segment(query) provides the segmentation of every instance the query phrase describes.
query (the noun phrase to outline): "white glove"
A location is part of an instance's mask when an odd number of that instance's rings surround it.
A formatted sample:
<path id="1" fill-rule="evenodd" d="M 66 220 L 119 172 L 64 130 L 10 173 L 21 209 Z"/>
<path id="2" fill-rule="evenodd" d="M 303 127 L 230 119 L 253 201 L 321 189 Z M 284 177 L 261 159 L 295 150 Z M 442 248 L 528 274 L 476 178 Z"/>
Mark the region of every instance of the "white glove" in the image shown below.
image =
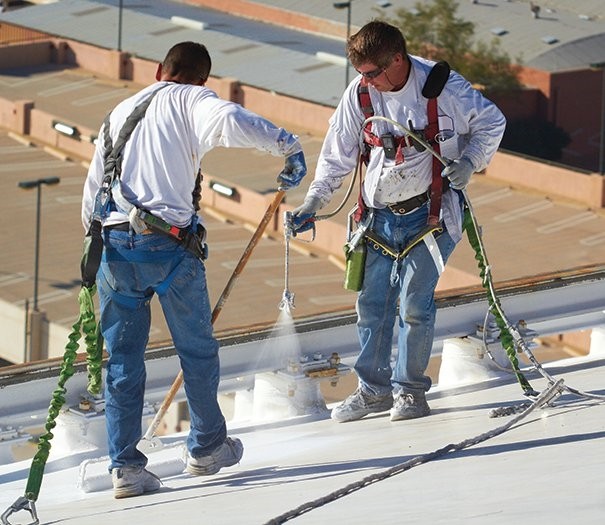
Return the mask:
<path id="1" fill-rule="evenodd" d="M 443 169 L 441 175 L 448 178 L 450 182 L 450 186 L 454 189 L 459 190 L 463 190 L 468 184 L 472 175 L 475 171 L 475 170 L 471 162 L 466 157 L 462 157 L 459 159 L 453 160 L 448 166 Z"/>

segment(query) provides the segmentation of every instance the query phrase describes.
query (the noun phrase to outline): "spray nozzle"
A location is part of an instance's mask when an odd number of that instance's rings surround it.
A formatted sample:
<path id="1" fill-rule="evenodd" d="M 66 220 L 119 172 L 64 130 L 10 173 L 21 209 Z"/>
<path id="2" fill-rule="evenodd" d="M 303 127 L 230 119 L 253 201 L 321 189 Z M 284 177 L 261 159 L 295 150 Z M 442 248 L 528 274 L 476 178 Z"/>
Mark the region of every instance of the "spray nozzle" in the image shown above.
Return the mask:
<path id="1" fill-rule="evenodd" d="M 278 306 L 278 310 L 284 311 L 289 314 L 291 310 L 295 308 L 294 303 L 294 294 L 287 289 L 285 289 L 283 293 L 282 298 Z"/>

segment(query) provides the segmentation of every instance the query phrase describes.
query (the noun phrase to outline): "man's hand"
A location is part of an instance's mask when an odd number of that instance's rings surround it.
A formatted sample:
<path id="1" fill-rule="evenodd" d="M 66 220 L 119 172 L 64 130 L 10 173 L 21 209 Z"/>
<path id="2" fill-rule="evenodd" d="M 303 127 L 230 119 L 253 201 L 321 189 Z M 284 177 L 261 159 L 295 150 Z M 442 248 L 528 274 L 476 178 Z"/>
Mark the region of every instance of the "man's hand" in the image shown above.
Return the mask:
<path id="1" fill-rule="evenodd" d="M 452 161 L 442 172 L 442 177 L 447 177 L 450 181 L 450 186 L 457 190 L 463 190 L 468 184 L 471 177 L 475 170 L 471 162 L 466 157 L 460 157 L 462 158 Z"/>
<path id="2" fill-rule="evenodd" d="M 306 197 L 302 205 L 293 210 L 291 217 L 291 222 L 290 226 L 294 237 L 297 234 L 311 229 L 314 225 L 316 212 L 322 207 L 320 199 L 317 197 Z"/>
<path id="3" fill-rule="evenodd" d="M 288 190 L 297 186 L 298 186 L 301 181 L 306 174 L 307 170 L 304 155 L 302 151 L 289 156 L 285 160 L 285 166 L 281 173 L 278 176 L 277 181 L 280 183 L 279 190 Z"/>

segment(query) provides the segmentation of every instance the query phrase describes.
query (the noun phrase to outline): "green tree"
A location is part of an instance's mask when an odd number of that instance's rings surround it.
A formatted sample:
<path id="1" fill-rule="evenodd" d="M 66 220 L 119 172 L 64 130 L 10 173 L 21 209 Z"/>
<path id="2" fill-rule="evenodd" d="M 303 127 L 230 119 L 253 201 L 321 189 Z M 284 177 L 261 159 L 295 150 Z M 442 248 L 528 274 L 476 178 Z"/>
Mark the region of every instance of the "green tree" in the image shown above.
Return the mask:
<path id="1" fill-rule="evenodd" d="M 406 37 L 409 53 L 437 60 L 446 60 L 452 68 L 474 83 L 483 86 L 487 92 L 509 91 L 521 88 L 518 78 L 520 66 L 512 64 L 509 55 L 501 48 L 497 37 L 488 43 L 474 41 L 475 24 L 456 16 L 459 3 L 449 0 L 432 0 L 424 2 L 417 2 L 412 10 L 401 8 L 397 10 L 395 18 L 387 18 L 383 10 L 380 15 L 388 22 L 400 28 Z"/>

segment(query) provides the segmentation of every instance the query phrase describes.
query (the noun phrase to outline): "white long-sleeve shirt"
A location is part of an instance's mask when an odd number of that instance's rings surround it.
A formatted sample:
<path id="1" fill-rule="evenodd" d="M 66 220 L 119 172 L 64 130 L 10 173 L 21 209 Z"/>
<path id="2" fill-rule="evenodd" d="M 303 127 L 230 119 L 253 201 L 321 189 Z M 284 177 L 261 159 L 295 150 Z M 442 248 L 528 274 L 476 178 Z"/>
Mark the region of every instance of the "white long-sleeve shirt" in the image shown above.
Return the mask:
<path id="1" fill-rule="evenodd" d="M 483 170 L 496 152 L 504 132 L 506 121 L 500 110 L 456 72 L 451 72 L 448 81 L 438 98 L 439 140 L 441 155 L 451 160 L 466 156 L 477 172 Z M 341 186 L 344 179 L 355 167 L 358 157 L 362 130 L 365 117 L 359 104 L 358 87 L 362 77 L 358 76 L 350 83 L 332 117 L 318 161 L 314 179 L 306 196 L 319 198 L 323 205 L 330 201 L 334 192 Z M 386 158 L 382 147 L 373 147 L 371 152 L 362 188 L 364 201 L 369 207 L 382 208 L 389 204 L 402 201 L 424 192 L 429 188 L 432 178 L 432 155 L 427 151 L 419 152 L 413 147 L 403 147 L 404 162 L 400 164 Z M 369 84 L 369 92 L 375 116 L 382 116 L 415 130 L 423 130 L 428 123 L 427 100 L 421 93 L 428 74 L 435 62 L 410 55 L 411 66 L 408 81 L 398 92 L 380 92 Z M 461 224 L 458 197 L 454 191 L 448 191 L 442 197 L 442 217 L 455 242 L 461 238 Z M 405 135 L 404 130 L 385 121 L 372 121 L 372 132 L 377 136 L 389 132 L 396 136 Z"/>
<path id="2" fill-rule="evenodd" d="M 302 150 L 297 137 L 237 104 L 220 99 L 213 91 L 205 87 L 169 82 L 157 82 L 120 103 L 112 112 L 110 118 L 110 135 L 114 144 L 121 127 L 134 108 L 162 85 L 169 84 L 159 91 L 151 102 L 144 117 L 136 127 L 124 148 L 121 179 L 122 194 L 133 204 L 145 209 L 173 225 L 181 227 L 188 225 L 195 212 L 192 197 L 197 173 L 204 155 L 215 147 L 257 148 L 276 156 L 289 156 Z M 102 183 L 104 172 L 104 130 L 102 125 L 99 135 L 99 140 L 88 173 L 83 192 L 82 217 L 84 228 L 89 229 L 96 194 Z M 128 221 L 128 217 L 121 211 L 112 211 L 103 224 L 108 225 Z"/>

